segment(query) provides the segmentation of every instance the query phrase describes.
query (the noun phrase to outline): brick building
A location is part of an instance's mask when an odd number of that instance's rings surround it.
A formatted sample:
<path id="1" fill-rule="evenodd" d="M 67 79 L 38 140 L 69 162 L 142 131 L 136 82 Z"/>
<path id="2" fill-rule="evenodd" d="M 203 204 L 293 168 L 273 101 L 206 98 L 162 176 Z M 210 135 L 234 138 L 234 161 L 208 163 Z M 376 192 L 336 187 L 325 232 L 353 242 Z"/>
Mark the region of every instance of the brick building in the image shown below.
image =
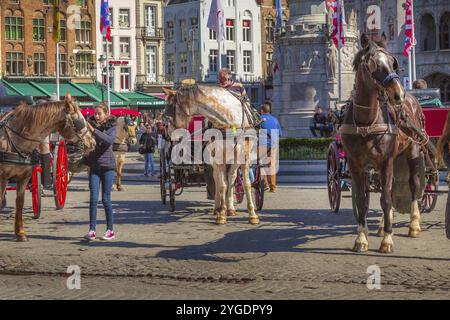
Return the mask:
<path id="1" fill-rule="evenodd" d="M 56 44 L 52 38 L 53 26 L 53 0 L 2 0 L 1 5 L 1 71 L 2 77 L 16 80 L 34 78 L 42 79 L 56 77 Z M 97 27 L 94 0 L 66 0 L 61 2 L 61 27 L 60 62 L 61 76 L 80 82 L 92 81 L 93 65 L 95 58 L 96 39 L 95 34 Z"/>

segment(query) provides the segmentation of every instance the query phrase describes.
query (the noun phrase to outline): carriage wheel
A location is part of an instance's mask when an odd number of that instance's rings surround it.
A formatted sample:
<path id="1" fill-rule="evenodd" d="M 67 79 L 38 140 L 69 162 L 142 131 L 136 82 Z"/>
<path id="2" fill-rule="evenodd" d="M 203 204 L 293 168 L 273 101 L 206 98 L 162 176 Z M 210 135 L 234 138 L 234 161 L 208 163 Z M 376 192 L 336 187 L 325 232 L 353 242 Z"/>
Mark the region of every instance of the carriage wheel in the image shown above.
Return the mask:
<path id="1" fill-rule="evenodd" d="M 166 204 L 167 193 L 166 186 L 166 172 L 164 155 L 162 154 L 159 155 L 160 159 L 160 191 L 162 204 Z"/>
<path id="2" fill-rule="evenodd" d="M 424 193 L 424 194 L 419 204 L 420 206 L 420 212 L 423 213 L 428 213 L 434 210 L 435 207 L 437 203 L 437 199 L 438 195 L 435 193 L 438 189 L 438 185 L 432 182 L 428 182 L 425 187 L 425 191 L 431 192 L 433 193 Z"/>
<path id="3" fill-rule="evenodd" d="M 336 147 L 334 143 L 331 143 L 328 149 L 327 164 L 327 177 L 328 195 L 330 207 L 333 212 L 336 213 L 339 211 L 341 198 L 341 180 L 339 167 L 339 160 Z"/>
<path id="4" fill-rule="evenodd" d="M 239 168 L 235 183 L 235 195 L 236 201 L 239 205 L 240 204 L 243 202 L 244 197 L 244 193 L 242 179 L 241 172 Z"/>
<path id="5" fill-rule="evenodd" d="M 59 210 L 63 209 L 66 200 L 68 180 L 68 166 L 67 151 L 66 146 L 64 140 L 60 140 L 58 144 L 55 147 L 53 154 L 53 165 L 52 163 L 53 171 L 53 184 L 54 194 L 56 209 Z"/>
<path id="6" fill-rule="evenodd" d="M 40 167 L 36 167 L 33 171 L 32 175 L 32 179 L 31 186 L 30 190 L 32 194 L 32 203 L 33 215 L 33 219 L 39 219 L 41 214 L 41 206 L 42 204 L 41 200 L 42 194 L 42 189 L 41 176 L 42 168 Z"/>
<path id="7" fill-rule="evenodd" d="M 175 210 L 176 205 L 175 194 L 176 190 L 175 183 L 175 172 L 172 172 L 172 169 L 170 165 L 169 166 L 168 170 L 169 176 L 168 178 L 169 182 L 169 200 L 170 204 L 171 212 L 174 212 Z"/>
<path id="8" fill-rule="evenodd" d="M 254 169 L 254 174 L 255 180 L 253 184 L 253 191 L 255 203 L 256 211 L 261 211 L 263 207 L 264 199 L 265 180 L 264 179 L 261 174 L 260 166 L 256 166 Z"/>

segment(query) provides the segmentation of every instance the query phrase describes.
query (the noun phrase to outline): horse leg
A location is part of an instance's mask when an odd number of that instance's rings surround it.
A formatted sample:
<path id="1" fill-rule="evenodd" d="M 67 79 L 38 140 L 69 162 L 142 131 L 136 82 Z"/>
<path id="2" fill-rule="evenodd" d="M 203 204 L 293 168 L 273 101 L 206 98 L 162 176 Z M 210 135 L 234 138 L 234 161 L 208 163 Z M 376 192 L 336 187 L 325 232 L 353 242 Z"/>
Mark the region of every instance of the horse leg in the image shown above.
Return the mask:
<path id="1" fill-rule="evenodd" d="M 226 201 L 227 199 L 227 215 L 230 216 L 236 216 L 236 210 L 234 206 L 234 186 L 236 179 L 239 166 L 235 164 L 231 164 L 228 171 L 227 190 Z"/>
<path id="2" fill-rule="evenodd" d="M 351 159 L 349 159 L 349 168 L 351 173 L 352 179 L 352 195 L 354 203 L 353 214 L 354 212 L 355 219 L 358 225 L 357 232 L 358 234 L 353 247 L 352 251 L 357 252 L 364 252 L 368 251 L 368 229 L 366 220 L 368 211 L 369 199 L 368 187 L 366 180 L 366 175 L 363 168 L 360 167 L 353 163 Z"/>
<path id="3" fill-rule="evenodd" d="M 242 177 L 243 188 L 245 192 L 247 200 L 247 207 L 249 215 L 249 223 L 255 225 L 255 224 L 259 224 L 259 218 L 255 211 L 255 207 L 253 201 L 252 192 L 252 188 L 250 179 L 249 174 L 250 167 L 249 163 L 244 164 L 241 168 L 243 172 L 243 179 Z"/>
<path id="4" fill-rule="evenodd" d="M 7 181 L 2 181 L 4 180 L 0 181 L 0 211 L 1 211 L 4 205 L 3 201 L 5 197 L 6 188 L 7 184 Z"/>
<path id="5" fill-rule="evenodd" d="M 29 240 L 25 233 L 24 229 L 23 218 L 22 213 L 23 215 L 23 210 L 25 193 L 26 185 L 29 178 L 27 175 L 27 178 L 17 181 L 16 200 L 15 224 L 15 234 L 17 242 L 24 242 Z"/>
<path id="6" fill-rule="evenodd" d="M 125 189 L 121 183 L 121 181 L 122 173 L 125 162 L 125 154 L 121 154 L 120 156 L 119 154 L 119 159 L 116 172 L 117 177 L 116 178 L 117 190 L 120 191 L 124 191 Z"/>
<path id="7" fill-rule="evenodd" d="M 413 146 L 411 152 L 411 157 L 408 157 L 408 163 L 410 174 L 409 183 L 412 197 L 410 198 L 412 199 L 410 215 L 410 224 L 408 236 L 414 238 L 419 237 L 421 232 L 420 221 L 420 213 L 418 203 L 419 198 L 420 182 L 420 161 L 419 155 L 420 151 L 417 146 Z"/>
<path id="8" fill-rule="evenodd" d="M 380 203 L 383 210 L 384 232 L 384 236 L 379 249 L 379 253 L 389 253 L 393 252 L 393 247 L 394 245 L 392 235 L 393 235 L 392 224 L 393 217 L 392 204 L 392 194 L 393 172 L 393 166 L 394 158 L 392 157 L 386 161 L 386 162 L 382 167 L 381 172 L 382 194 L 380 199 Z"/>
<path id="9" fill-rule="evenodd" d="M 222 225 L 226 223 L 226 198 L 225 200 L 227 188 L 226 179 L 226 164 L 220 164 L 216 165 L 214 169 L 217 170 L 216 183 L 216 207 L 217 213 L 216 224 Z M 217 202 L 218 199 L 218 204 Z"/>

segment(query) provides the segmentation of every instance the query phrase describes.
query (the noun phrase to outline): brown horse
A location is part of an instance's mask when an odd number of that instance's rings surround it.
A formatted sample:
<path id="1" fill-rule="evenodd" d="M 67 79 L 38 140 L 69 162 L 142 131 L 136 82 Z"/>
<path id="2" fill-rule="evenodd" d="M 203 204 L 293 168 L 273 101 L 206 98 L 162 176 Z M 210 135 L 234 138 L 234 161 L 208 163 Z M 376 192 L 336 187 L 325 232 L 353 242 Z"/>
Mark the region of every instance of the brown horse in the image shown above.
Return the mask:
<path id="1" fill-rule="evenodd" d="M 421 231 L 420 224 L 420 214 L 418 203 L 420 190 L 419 165 L 421 147 L 418 142 L 418 136 L 412 128 L 423 129 L 423 118 L 420 106 L 416 98 L 405 92 L 396 73 L 399 61 L 386 50 L 386 38 L 383 34 L 381 43 L 374 43 L 370 41 L 366 34 L 361 34 L 361 50 L 357 53 L 354 63 L 356 74 L 354 95 L 345 115 L 343 123 L 340 130 L 344 147 L 349 159 L 349 168 L 352 179 L 352 195 L 354 203 L 353 211 L 358 225 L 358 235 L 354 245 L 353 251 L 359 252 L 368 251 L 368 239 L 367 217 L 369 206 L 369 197 L 367 173 L 369 169 L 375 169 L 380 173 L 381 193 L 380 203 L 383 210 L 383 229 L 378 231 L 380 235 L 384 234 L 379 251 L 383 253 L 393 252 L 392 225 L 393 216 L 392 209 L 393 161 L 401 154 L 406 156 L 410 174 L 409 183 L 411 194 L 411 203 L 409 237 L 418 237 Z"/>
<path id="2" fill-rule="evenodd" d="M 24 202 L 25 188 L 31 177 L 35 162 L 32 155 L 34 151 L 42 141 L 52 133 L 58 132 L 65 138 L 67 142 L 83 146 L 84 154 L 92 151 L 95 147 L 95 140 L 87 128 L 86 123 L 81 113 L 69 94 L 67 94 L 64 101 L 58 102 L 47 102 L 34 107 L 23 103 L 2 118 L 0 125 L 0 154 L 2 162 L 0 168 L 0 195 L 4 194 L 7 183 L 12 179 L 16 182 L 17 186 L 15 221 L 15 233 L 17 241 L 28 241 L 24 228 L 22 215 Z M 0 206 L 1 208 L 2 197 L 0 197 Z"/>

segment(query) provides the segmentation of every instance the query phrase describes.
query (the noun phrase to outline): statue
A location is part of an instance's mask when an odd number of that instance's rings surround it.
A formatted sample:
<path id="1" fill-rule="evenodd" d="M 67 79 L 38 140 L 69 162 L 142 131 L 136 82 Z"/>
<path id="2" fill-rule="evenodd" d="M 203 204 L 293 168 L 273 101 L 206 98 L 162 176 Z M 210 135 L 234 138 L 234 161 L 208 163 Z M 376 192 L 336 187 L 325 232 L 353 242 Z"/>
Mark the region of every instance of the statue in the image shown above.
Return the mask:
<path id="1" fill-rule="evenodd" d="M 352 26 L 356 26 L 357 16 L 356 18 L 356 13 L 354 8 L 352 8 L 349 16 L 349 24 Z"/>
<path id="2" fill-rule="evenodd" d="M 336 78 L 337 68 L 337 50 L 335 46 L 331 41 L 328 46 L 327 53 L 327 69 L 328 79 L 334 79 Z"/>

